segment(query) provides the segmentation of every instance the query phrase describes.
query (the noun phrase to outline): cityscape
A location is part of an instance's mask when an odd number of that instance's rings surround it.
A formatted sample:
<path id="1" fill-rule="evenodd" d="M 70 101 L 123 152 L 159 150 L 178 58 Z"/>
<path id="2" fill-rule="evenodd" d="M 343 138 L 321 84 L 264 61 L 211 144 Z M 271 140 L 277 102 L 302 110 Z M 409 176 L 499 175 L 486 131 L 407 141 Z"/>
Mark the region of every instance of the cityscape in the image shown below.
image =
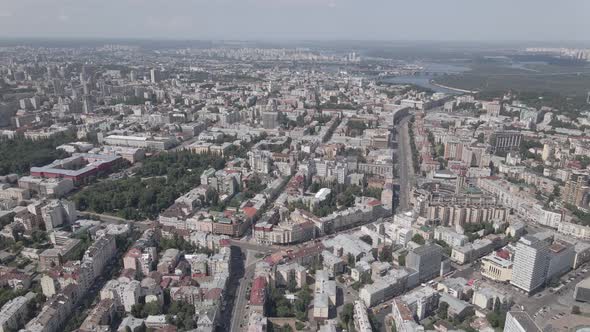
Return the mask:
<path id="1" fill-rule="evenodd" d="M 0 332 L 186 332 L 287 332 L 292 331 L 355 332 L 482 331 L 487 332 L 590 331 L 590 43 L 490 42 L 271 41 L 94 38 L 80 39 L 12 38 L 0 42 Z"/>

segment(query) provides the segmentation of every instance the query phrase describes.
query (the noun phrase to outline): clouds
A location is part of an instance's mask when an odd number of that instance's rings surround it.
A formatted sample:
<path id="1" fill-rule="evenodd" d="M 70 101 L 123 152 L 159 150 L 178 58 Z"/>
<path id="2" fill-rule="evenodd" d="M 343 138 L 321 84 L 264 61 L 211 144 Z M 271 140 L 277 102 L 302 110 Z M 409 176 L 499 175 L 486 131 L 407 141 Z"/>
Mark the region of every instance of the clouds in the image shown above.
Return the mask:
<path id="1" fill-rule="evenodd" d="M 417 0 L 411 1 L 389 0 L 132 0 L 4 0 L 0 12 L 0 37 L 124 37 L 196 39 L 360 39 L 385 40 L 587 40 L 590 23 L 587 16 L 590 11 L 590 0 L 570 0 L 559 3 L 552 0 L 504 0 L 484 1 L 462 0 Z"/>

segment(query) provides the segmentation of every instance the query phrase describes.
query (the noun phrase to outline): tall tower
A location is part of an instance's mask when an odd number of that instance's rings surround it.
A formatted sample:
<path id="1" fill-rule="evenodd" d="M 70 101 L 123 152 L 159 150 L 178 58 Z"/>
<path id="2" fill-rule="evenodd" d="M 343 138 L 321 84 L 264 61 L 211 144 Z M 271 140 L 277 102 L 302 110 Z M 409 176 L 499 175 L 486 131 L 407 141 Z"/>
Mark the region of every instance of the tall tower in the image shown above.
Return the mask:
<path id="1" fill-rule="evenodd" d="M 158 83 L 160 80 L 160 72 L 156 69 L 151 69 L 150 74 L 151 78 L 151 82 L 154 83 Z"/>
<path id="2" fill-rule="evenodd" d="M 549 259 L 548 249 L 549 245 L 547 242 L 531 236 L 524 236 L 517 244 L 513 268 L 513 275 L 511 284 L 524 290 L 529 293 L 533 292 L 544 284 L 548 267 Z"/>

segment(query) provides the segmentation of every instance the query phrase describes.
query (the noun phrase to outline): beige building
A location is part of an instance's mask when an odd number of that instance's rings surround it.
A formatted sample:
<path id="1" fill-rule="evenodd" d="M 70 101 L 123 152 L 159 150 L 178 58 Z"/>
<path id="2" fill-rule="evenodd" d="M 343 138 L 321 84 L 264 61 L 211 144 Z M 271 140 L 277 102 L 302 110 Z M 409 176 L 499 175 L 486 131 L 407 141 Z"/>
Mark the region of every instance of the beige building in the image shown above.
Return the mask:
<path id="1" fill-rule="evenodd" d="M 0 332 L 16 331 L 26 318 L 28 311 L 28 305 L 30 300 L 35 297 L 35 293 L 29 293 L 25 296 L 20 296 L 13 299 L 4 304 L 0 310 Z"/>
<path id="2" fill-rule="evenodd" d="M 590 187 L 588 185 L 588 176 L 585 174 L 580 174 L 573 173 L 569 174 L 563 191 L 562 198 L 564 203 L 579 206 L 583 204 L 584 198 L 589 191 L 590 191 Z"/>
<path id="3" fill-rule="evenodd" d="M 287 264 L 279 265 L 276 268 L 274 278 L 275 286 L 289 286 L 289 284 L 294 282 L 297 288 L 303 288 L 306 284 L 306 280 L 307 276 L 306 269 L 302 266 L 296 263 Z"/>
<path id="4" fill-rule="evenodd" d="M 501 282 L 510 281 L 512 278 L 512 270 L 513 264 L 510 259 L 504 259 L 498 256 L 494 253 L 489 255 L 482 258 L 481 272 L 483 276 L 493 280 Z"/>

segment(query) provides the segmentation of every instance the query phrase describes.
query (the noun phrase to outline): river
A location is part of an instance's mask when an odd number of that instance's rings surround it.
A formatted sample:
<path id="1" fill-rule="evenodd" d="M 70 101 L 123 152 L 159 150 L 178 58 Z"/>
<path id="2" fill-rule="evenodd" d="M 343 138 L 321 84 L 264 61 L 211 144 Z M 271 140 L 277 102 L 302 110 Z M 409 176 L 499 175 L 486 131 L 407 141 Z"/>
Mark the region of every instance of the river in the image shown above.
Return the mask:
<path id="1" fill-rule="evenodd" d="M 384 78 L 380 81 L 388 83 L 407 84 L 411 84 L 430 89 L 436 92 L 441 92 L 449 94 L 462 94 L 460 92 L 442 87 L 431 84 L 431 80 L 444 74 L 458 74 L 470 70 L 468 67 L 456 65 L 436 63 L 414 63 L 423 68 L 421 75 L 393 76 Z"/>

